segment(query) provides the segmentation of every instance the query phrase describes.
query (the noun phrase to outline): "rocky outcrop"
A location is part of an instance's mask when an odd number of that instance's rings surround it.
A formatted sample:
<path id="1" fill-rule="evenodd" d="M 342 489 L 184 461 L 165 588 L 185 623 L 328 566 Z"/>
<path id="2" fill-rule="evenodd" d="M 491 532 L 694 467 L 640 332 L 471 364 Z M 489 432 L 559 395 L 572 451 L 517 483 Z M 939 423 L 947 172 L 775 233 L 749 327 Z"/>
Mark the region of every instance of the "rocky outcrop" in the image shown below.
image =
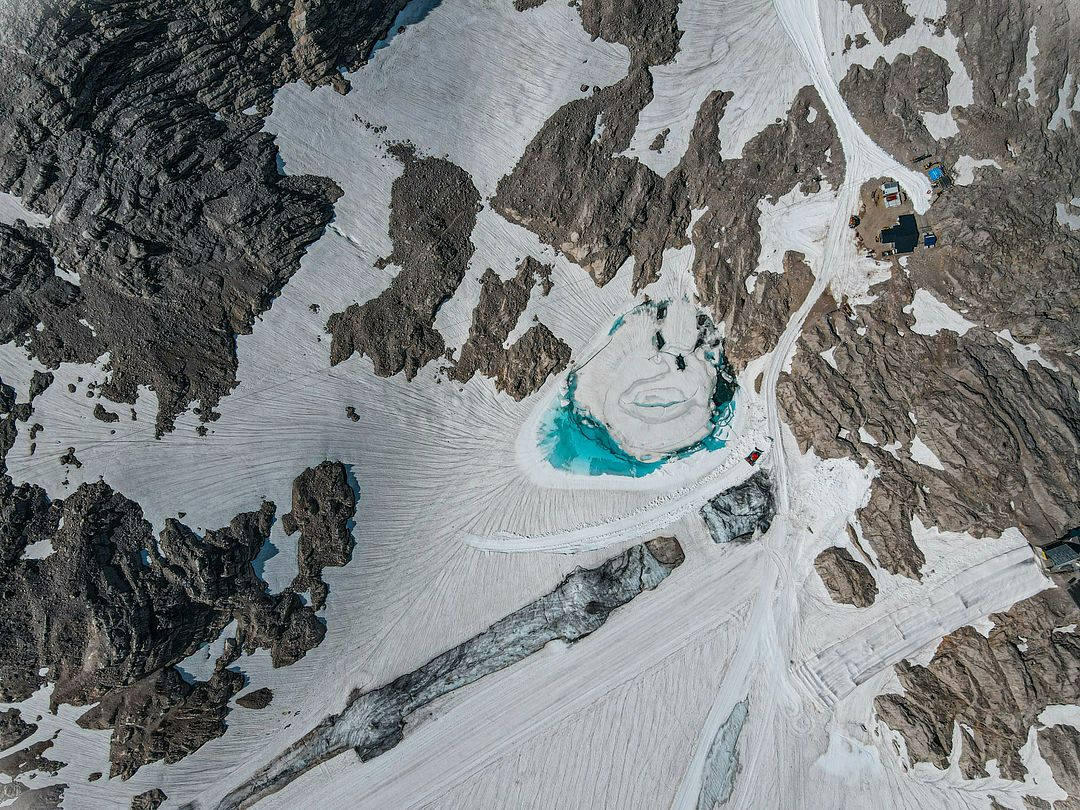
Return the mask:
<path id="1" fill-rule="evenodd" d="M 166 801 L 168 797 L 162 790 L 156 788 L 139 794 L 132 798 L 131 806 L 131 810 L 157 810 Z"/>
<path id="2" fill-rule="evenodd" d="M 890 63 L 880 56 L 870 69 L 854 64 L 840 84 L 840 91 L 848 106 L 874 141 L 905 163 L 910 163 L 914 158 L 937 152 L 937 142 L 924 123 L 923 113 L 946 113 L 949 109 L 948 86 L 953 74 L 946 60 L 928 48 L 922 46 L 912 55 L 900 54 Z"/>
<path id="3" fill-rule="evenodd" d="M 13 780 L 22 775 L 34 771 L 52 775 L 56 775 L 65 764 L 49 758 L 44 753 L 54 746 L 53 740 L 41 740 L 25 748 L 6 755 L 0 758 L 0 773 Z"/>
<path id="4" fill-rule="evenodd" d="M 702 507 L 700 512 L 715 543 L 750 540 L 757 535 L 768 531 L 776 512 L 776 506 L 769 475 L 765 470 L 761 470 L 741 484 L 714 497 Z"/>
<path id="5" fill-rule="evenodd" d="M 12 803 L 5 805 L 6 810 L 53 810 L 62 807 L 65 792 L 68 786 L 64 784 L 56 784 L 37 789 L 29 789 L 19 782 L 11 782 L 0 786 L 0 796 L 5 798 L 16 797 Z"/>
<path id="6" fill-rule="evenodd" d="M 1067 725 L 1056 725 L 1040 729 L 1037 734 L 1037 743 L 1039 752 L 1049 766 L 1055 782 L 1067 795 L 1066 799 L 1053 802 L 1052 806 L 1053 810 L 1080 810 L 1080 732 L 1075 727 Z"/>
<path id="7" fill-rule="evenodd" d="M 66 310 L 78 296 L 78 287 L 55 275 L 48 230 L 32 228 L 19 221 L 13 225 L 0 223 L 0 342 L 4 343 L 27 335 L 34 326 L 45 317 L 53 317 L 54 312 Z"/>
<path id="8" fill-rule="evenodd" d="M 107 423 L 114 423 L 119 421 L 119 415 L 104 408 L 103 404 L 97 403 L 95 406 L 93 414 L 97 420 Z"/>
<path id="9" fill-rule="evenodd" d="M 421 667 L 369 692 L 353 692 L 343 713 L 327 717 L 316 728 L 220 802 L 219 810 L 247 807 L 277 791 L 322 762 L 352 747 L 361 760 L 372 759 L 397 745 L 404 736 L 406 718 L 438 698 L 528 657 L 556 638 L 571 644 L 601 628 L 612 612 L 646 590 L 654 589 L 685 559 L 678 540 L 665 536 L 634 547 L 593 569 L 576 569 L 553 591 L 499 620 L 484 632 L 443 653 Z"/>
<path id="10" fill-rule="evenodd" d="M 449 370 L 449 377 L 460 382 L 466 382 L 478 372 L 495 381 L 497 389 L 519 400 L 537 391 L 549 377 L 562 371 L 570 361 L 570 348 L 541 323 L 534 324 L 507 347 L 506 342 L 526 309 L 534 286 L 540 282 L 545 295 L 549 292 L 551 268 L 528 256 L 519 266 L 514 277 L 504 281 L 492 270 L 487 270 L 482 277 L 480 298 L 473 312 L 473 319 L 468 338 L 462 346 L 458 360 Z"/>
<path id="11" fill-rule="evenodd" d="M 679 166 L 662 178 L 642 163 L 623 156 L 637 125 L 638 112 L 653 98 L 649 73 L 632 69 L 625 80 L 565 105 L 551 117 L 526 150 L 512 173 L 501 179 L 491 205 L 505 217 L 524 226 L 588 271 L 597 284 L 606 284 L 629 257 L 635 258 L 633 288 L 639 289 L 658 277 L 664 249 L 686 245 L 691 210 L 704 211 L 690 234 L 695 248 L 694 271 L 699 298 L 712 310 L 717 321 L 740 322 L 744 335 L 754 341 L 753 314 L 741 314 L 742 306 L 756 307 L 746 292 L 746 279 L 756 272 L 761 246 L 758 204 L 797 189 L 807 193 L 820 190 L 824 181 L 838 188 L 844 173 L 842 153 L 833 123 L 813 87 L 799 92 L 784 121 L 766 127 L 746 144 L 740 158 L 724 160 L 720 155 L 718 126 L 731 93 L 711 93 L 698 112 L 689 147 Z M 779 283 L 793 287 L 779 292 L 795 298 L 805 278 L 801 275 Z M 766 306 L 781 308 L 787 303 L 781 300 Z"/>
<path id="12" fill-rule="evenodd" d="M 658 277 L 664 247 L 679 240 L 690 220 L 686 200 L 675 194 L 671 183 L 637 160 L 621 155 L 629 146 L 636 127 L 638 114 L 652 98 L 651 78 L 644 67 L 632 68 L 628 77 L 585 98 L 571 101 L 554 113 L 530 143 L 513 171 L 499 181 L 491 207 L 508 219 L 527 228 L 586 270 L 598 285 L 607 284 L 630 256 L 635 258 L 634 288 L 640 288 Z"/>
<path id="13" fill-rule="evenodd" d="M 826 184 L 838 189 L 846 172 L 843 151 L 833 123 L 822 100 L 811 86 L 799 90 L 784 120 L 767 126 L 744 145 L 740 158 L 724 160 L 716 144 L 720 141 L 719 124 L 732 94 L 717 92 L 710 95 L 699 109 L 688 150 L 678 170 L 692 209 L 705 211 L 696 222 L 691 235 L 695 250 L 693 270 L 699 298 L 713 310 L 716 320 L 734 323 L 739 317 L 736 307 L 750 302 L 746 296 L 746 280 L 757 271 L 761 255 L 760 208 L 763 202 L 774 202 L 788 192 L 815 193 Z"/>
<path id="14" fill-rule="evenodd" d="M 852 7 L 862 6 L 873 31 L 878 40 L 884 45 L 888 45 L 895 39 L 902 35 L 914 24 L 915 20 L 908 12 L 904 0 L 847 0 Z"/>
<path id="15" fill-rule="evenodd" d="M 1055 372 L 1037 363 L 1021 364 L 1006 344 L 985 329 L 974 328 L 961 335 L 945 330 L 930 335 L 911 331 L 916 319 L 907 311 L 914 293 L 907 273 L 897 271 L 889 282 L 874 288 L 876 299 L 852 317 L 826 295 L 810 314 L 790 374 L 780 376 L 777 400 L 801 445 L 829 457 L 853 457 L 877 470 L 869 502 L 859 513 L 863 533 L 884 569 L 918 579 L 924 558 L 911 536 L 911 519 L 918 514 L 925 524 L 952 531 L 995 534 L 1017 524 L 1033 540 L 1051 541 L 1080 522 L 1080 407 L 1076 397 L 1080 368 L 1075 358 L 1061 357 Z M 923 463 L 911 454 L 915 438 L 935 454 L 943 470 Z"/>
<path id="16" fill-rule="evenodd" d="M 752 292 L 744 284 L 734 289 L 730 325 L 723 345 L 724 355 L 737 374 L 751 361 L 773 350 L 790 319 L 804 302 L 814 283 L 814 276 L 803 255 L 789 250 L 783 258 L 783 273 L 761 272 L 754 277 Z"/>
<path id="17" fill-rule="evenodd" d="M 244 685 L 244 676 L 238 672 L 220 666 L 206 682 L 188 683 L 174 666 L 159 670 L 131 686 L 109 691 L 99 703 L 79 718 L 79 726 L 100 730 L 112 729 L 110 752 L 111 765 L 110 776 L 128 779 L 143 765 L 152 762 L 176 763 L 225 732 L 229 701 Z"/>
<path id="18" fill-rule="evenodd" d="M 35 733 L 38 728 L 36 724 L 24 721 L 19 710 L 14 707 L 0 713 L 0 752 L 12 748 Z"/>
<path id="19" fill-rule="evenodd" d="M 241 696 L 236 699 L 236 704 L 243 708 L 253 710 L 260 710 L 269 706 L 273 699 L 273 691 L 267 687 L 263 687 L 247 693 Z"/>
<path id="20" fill-rule="evenodd" d="M 313 606 L 303 604 L 300 588 L 326 597 L 321 572 L 325 566 L 346 564 L 352 543 L 347 530 L 356 507 L 343 464 L 327 461 L 297 478 L 291 524 L 300 531 L 297 580 L 281 594 L 271 595 L 251 564 L 268 538 L 275 511 L 273 503 L 235 517 L 227 527 L 198 535 L 177 520 L 169 519 L 156 539 L 137 505 L 101 482 L 82 485 L 66 500 L 50 500 L 41 488 L 0 477 L 0 585 L 6 597 L 0 605 L 0 701 L 22 701 L 45 683 L 53 683 L 52 704 L 95 705 L 78 720 L 86 728 L 113 729 L 111 745 L 112 773 L 126 778 L 147 761 L 177 761 L 224 732 L 229 701 L 245 686 L 242 674 L 227 668 L 241 653 L 269 648 L 273 666 L 289 666 L 321 642 L 327 630 Z M 175 666 L 202 645 L 214 641 L 233 620 L 237 628 L 209 681 L 188 683 Z M 54 552 L 41 559 L 24 559 L 25 547 L 44 540 L 51 542 Z"/>
<path id="21" fill-rule="evenodd" d="M 961 724 L 960 770 L 968 778 L 989 775 L 984 764 L 994 758 L 1004 779 L 1023 780 L 1026 771 L 1019 752 L 1039 714 L 1049 705 L 1080 703 L 1080 635 L 1066 628 L 1080 623 L 1080 612 L 1063 589 L 1052 588 L 1013 606 L 1009 611 L 989 616 L 994 625 L 987 638 L 970 626 L 945 636 L 927 667 L 903 662 L 896 668 L 904 693 L 881 695 L 874 701 L 878 717 L 903 735 L 911 761 L 926 761 L 944 769 L 951 754 L 954 722 Z M 1057 771 L 1067 778 L 1076 761 L 1076 748 L 1061 753 L 1071 764 L 1060 763 Z M 1048 735 L 1048 745 L 1059 742 L 1057 731 Z"/>
<path id="22" fill-rule="evenodd" d="M 292 511 L 282 516 L 282 524 L 287 536 L 300 531 L 297 553 L 299 569 L 291 587 L 298 592 L 308 591 L 316 610 L 324 607 L 329 588 L 322 579 L 323 568 L 344 566 L 349 562 L 355 544 L 350 525 L 356 510 L 356 494 L 350 481 L 348 469 L 339 462 L 325 461 L 316 467 L 307 469 L 294 480 L 292 495 Z"/>
<path id="23" fill-rule="evenodd" d="M 344 312 L 332 314 L 326 326 L 332 335 L 331 364 L 339 364 L 357 352 L 372 359 L 376 374 L 387 377 L 402 372 L 411 380 L 425 364 L 443 355 L 446 349 L 442 336 L 433 327 L 438 308 L 454 294 L 463 279 L 474 250 L 470 237 L 479 206 L 479 194 L 467 172 L 445 159 L 417 156 L 410 145 L 397 145 L 390 152 L 404 163 L 404 172 L 392 184 L 389 232 L 394 247 L 391 255 L 380 261 L 380 268 L 392 264 L 402 268 L 384 292 L 364 304 L 351 304 Z"/>
<path id="24" fill-rule="evenodd" d="M 839 603 L 864 608 L 873 604 L 878 592 L 876 581 L 866 565 L 854 559 L 846 548 L 833 546 L 821 552 L 815 559 L 814 564 L 817 572 L 833 600 Z"/>
<path id="25" fill-rule="evenodd" d="M 659 0 L 653 3 L 646 0 L 581 0 L 577 5 L 583 27 L 592 37 L 627 46 L 635 61 L 647 65 L 657 65 L 670 62 L 678 52 L 678 44 L 682 34 L 677 19 L 679 0 Z M 517 11 L 524 11 L 541 5 L 547 0 L 514 0 Z"/>
<path id="26" fill-rule="evenodd" d="M 299 266 L 300 257 L 330 219 L 339 188 L 324 178 L 282 175 L 276 168 L 276 148 L 260 117 L 241 112 L 253 106 L 267 113 L 275 87 L 297 80 L 348 88 L 337 67 L 360 64 L 406 0 L 355 3 L 336 0 L 252 4 L 243 0 L 160 2 L 97 9 L 75 0 L 47 4 L 7 3 L 0 11 L 0 28 L 21 45 L 0 53 L 0 190 L 18 194 L 30 209 L 53 216 L 45 235 L 7 226 L 0 227 L 0 276 L 18 281 L 12 289 L 0 289 L 0 332 L 15 329 L 43 363 L 90 362 L 108 351 L 110 376 L 103 393 L 115 401 L 134 402 L 139 384 L 153 387 L 159 400 L 158 430 L 170 430 L 175 416 L 197 400 L 202 418 L 211 418 L 214 405 L 236 385 L 235 334 L 246 333 Z M 52 276 L 49 250 L 62 270 L 79 276 L 78 287 Z"/>

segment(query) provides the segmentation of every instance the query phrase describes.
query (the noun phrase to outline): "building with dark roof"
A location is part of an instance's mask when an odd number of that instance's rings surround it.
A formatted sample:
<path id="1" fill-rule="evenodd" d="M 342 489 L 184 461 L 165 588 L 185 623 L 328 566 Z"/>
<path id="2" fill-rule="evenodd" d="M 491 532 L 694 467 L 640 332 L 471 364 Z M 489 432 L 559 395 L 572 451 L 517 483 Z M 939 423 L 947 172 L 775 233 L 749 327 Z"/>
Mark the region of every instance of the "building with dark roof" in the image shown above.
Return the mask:
<path id="1" fill-rule="evenodd" d="M 1047 564 L 1048 570 L 1052 573 L 1060 573 L 1080 569 L 1080 543 L 1066 541 L 1039 550 Z"/>
<path id="2" fill-rule="evenodd" d="M 918 242 L 920 234 L 915 216 L 911 214 L 900 215 L 898 222 L 895 226 L 881 231 L 880 240 L 882 244 L 892 244 L 896 254 L 907 254 L 913 252 Z"/>

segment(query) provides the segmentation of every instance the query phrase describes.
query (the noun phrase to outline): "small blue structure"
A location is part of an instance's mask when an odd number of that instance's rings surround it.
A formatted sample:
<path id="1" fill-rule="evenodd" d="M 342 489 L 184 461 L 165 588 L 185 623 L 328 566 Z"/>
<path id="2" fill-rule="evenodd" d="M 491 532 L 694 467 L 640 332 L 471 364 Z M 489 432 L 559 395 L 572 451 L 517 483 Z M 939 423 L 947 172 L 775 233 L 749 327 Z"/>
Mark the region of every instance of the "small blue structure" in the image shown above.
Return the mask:
<path id="1" fill-rule="evenodd" d="M 936 246 L 936 235 L 931 231 L 926 231 L 923 235 L 923 242 L 925 247 L 930 248 Z"/>
<path id="2" fill-rule="evenodd" d="M 929 169 L 928 174 L 929 179 L 934 182 L 940 182 L 944 177 L 944 170 L 939 166 L 934 166 Z"/>

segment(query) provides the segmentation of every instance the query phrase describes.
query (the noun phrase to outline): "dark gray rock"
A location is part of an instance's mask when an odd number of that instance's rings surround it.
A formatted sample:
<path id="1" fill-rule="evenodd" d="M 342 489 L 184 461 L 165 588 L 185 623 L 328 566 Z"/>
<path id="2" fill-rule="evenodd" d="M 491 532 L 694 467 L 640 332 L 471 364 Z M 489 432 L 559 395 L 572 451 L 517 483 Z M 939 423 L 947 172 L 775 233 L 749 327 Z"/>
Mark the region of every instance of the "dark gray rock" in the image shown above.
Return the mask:
<path id="1" fill-rule="evenodd" d="M 161 2 L 97 9 L 77 0 L 47 4 L 8 3 L 0 11 L 0 27 L 17 46 L 0 53 L 0 190 L 18 194 L 32 210 L 54 216 L 46 236 L 17 226 L 0 228 L 0 331 L 17 330 L 42 362 L 90 361 L 109 351 L 111 376 L 103 394 L 115 401 L 133 402 L 139 385 L 152 386 L 159 399 L 158 432 L 171 429 L 175 416 L 197 400 L 204 419 L 236 383 L 235 335 L 246 333 L 296 270 L 305 248 L 319 236 L 341 191 L 326 178 L 282 176 L 276 168 L 276 148 L 259 117 L 240 113 L 252 105 L 267 113 L 275 87 L 297 80 L 348 88 L 337 66 L 359 66 L 406 0 L 306 0 L 252 4 L 243 0 Z M 61 267 L 79 273 L 79 287 L 54 278 L 49 250 Z"/>
<path id="2" fill-rule="evenodd" d="M 904 312 L 914 293 L 908 274 L 897 270 L 889 282 L 873 289 L 878 297 L 854 319 L 826 295 L 811 313 L 790 373 L 780 377 L 777 401 L 801 445 L 827 457 L 854 457 L 878 470 L 868 505 L 858 512 L 864 534 L 884 569 L 918 579 L 924 558 L 911 535 L 911 519 L 920 514 L 924 523 L 946 530 L 993 536 L 1016 524 L 1033 540 L 1049 543 L 1080 522 L 1080 403 L 1076 398 L 1080 366 L 1075 357 L 1056 356 L 1057 372 L 1033 362 L 1023 367 L 995 335 L 976 327 L 961 336 L 947 330 L 928 336 L 912 332 L 913 316 Z M 908 449 L 916 435 L 939 457 L 945 469 L 940 471 L 913 460 Z M 859 428 L 865 428 L 879 444 L 860 442 Z M 894 443 L 906 448 L 894 456 L 882 447 Z M 830 349 L 835 369 L 819 354 Z M 971 298 L 984 293 L 975 287 Z"/>
<path id="3" fill-rule="evenodd" d="M 620 155 L 629 145 L 637 124 L 638 113 L 652 98 L 651 77 L 645 67 L 633 68 L 627 78 L 610 87 L 602 88 L 586 98 L 571 101 L 557 111 L 534 138 L 511 173 L 500 180 L 491 206 L 510 221 L 523 225 L 586 270 L 599 286 L 608 282 L 628 258 L 635 256 L 634 288 L 640 288 L 658 277 L 664 247 L 678 242 L 689 223 L 689 209 L 666 181 L 640 162 Z M 601 122 L 602 134 L 594 138 Z"/>
<path id="4" fill-rule="evenodd" d="M 640 289 L 658 277 L 665 249 L 684 246 L 691 209 L 706 211 L 694 226 L 695 274 L 699 298 L 712 310 L 717 321 L 733 319 L 748 276 L 755 272 L 760 251 L 759 201 L 778 198 L 795 188 L 812 193 L 825 181 L 838 188 L 845 172 L 842 151 L 833 123 L 813 87 L 800 90 L 785 121 L 768 126 L 746 143 L 741 158 L 724 160 L 718 148 L 718 126 L 731 93 L 718 91 L 710 95 L 699 110 L 687 153 L 677 168 L 662 178 L 638 160 L 623 157 L 636 128 L 639 113 L 652 98 L 651 76 L 646 68 L 633 65 L 626 79 L 562 106 L 547 122 L 527 148 L 512 172 L 500 180 L 491 205 L 506 218 L 527 228 L 586 270 L 598 285 L 606 284 L 629 257 L 635 258 L 633 288 Z"/>
<path id="5" fill-rule="evenodd" d="M 263 687 L 244 694 L 236 699 L 236 704 L 241 707 L 252 710 L 260 710 L 269 706 L 273 699 L 273 691 L 268 687 Z"/>
<path id="6" fill-rule="evenodd" d="M 130 778 L 143 764 L 161 761 L 174 764 L 225 732 L 229 701 L 243 688 L 244 677 L 238 672 L 220 667 L 208 681 L 189 684 L 175 667 L 166 667 L 130 686 L 109 691 L 100 702 L 79 718 L 78 723 L 84 728 L 101 730 L 112 729 L 110 777 Z"/>
<path id="7" fill-rule="evenodd" d="M 47 230 L 30 227 L 20 222 L 13 225 L 0 223 L 0 342 L 6 342 L 26 336 L 37 323 L 55 311 L 67 309 L 78 296 L 78 288 L 55 275 L 50 248 L 50 236 Z"/>
<path id="8" fill-rule="evenodd" d="M 379 296 L 361 305 L 352 303 L 344 312 L 332 314 L 327 325 L 332 337 L 331 364 L 339 364 L 357 352 L 372 358 L 376 374 L 387 377 L 402 372 L 411 380 L 425 364 L 443 355 L 446 348 L 442 337 L 433 326 L 439 307 L 454 294 L 465 275 L 474 247 L 470 239 L 479 205 L 479 194 L 467 172 L 447 160 L 431 157 L 417 157 L 411 146 L 397 145 L 390 152 L 404 163 L 404 173 L 393 182 L 389 231 L 394 251 L 381 263 L 398 265 L 402 270 Z"/>
<path id="9" fill-rule="evenodd" d="M 676 539 L 665 536 L 634 547 L 593 569 L 576 569 L 553 591 L 496 622 L 484 632 L 443 653 L 420 668 L 370 692 L 353 692 L 343 713 L 327 717 L 316 728 L 220 802 L 219 810 L 247 807 L 278 790 L 322 762 L 352 747 L 362 761 L 376 757 L 397 745 L 404 736 L 406 719 L 419 709 L 442 696 L 528 657 L 556 638 L 570 644 L 599 629 L 612 612 L 646 590 L 655 589 L 685 558 Z"/>
<path id="10" fill-rule="evenodd" d="M 66 764 L 49 758 L 43 755 L 54 745 L 53 740 L 41 740 L 22 749 L 15 751 L 0 758 L 0 773 L 12 779 L 33 771 L 54 775 Z"/>
<path id="11" fill-rule="evenodd" d="M 0 713 L 0 752 L 15 746 L 36 732 L 38 728 L 36 724 L 24 721 L 19 710 L 14 707 Z"/>
<path id="12" fill-rule="evenodd" d="M 815 559 L 814 564 L 818 574 L 835 602 L 851 605 L 862 608 L 869 607 L 875 601 L 878 589 L 875 579 L 865 564 L 854 559 L 848 550 L 842 547 L 832 546 L 821 552 Z"/>
<path id="13" fill-rule="evenodd" d="M 343 464 L 329 461 L 299 476 L 291 522 L 304 533 L 298 553 L 300 572 L 295 583 L 279 595 L 271 595 L 251 564 L 268 538 L 275 508 L 267 502 L 257 511 L 237 515 L 228 527 L 199 534 L 172 518 L 156 540 L 139 507 L 101 482 L 81 485 L 68 499 L 51 501 L 40 488 L 0 477 L 0 664 L 0 701 L 21 701 L 46 682 L 53 682 L 52 704 L 96 705 L 78 720 L 87 728 L 113 729 L 111 745 L 112 773 L 126 778 L 147 761 L 177 761 L 224 732 L 229 701 L 244 687 L 244 676 L 226 667 L 243 652 L 269 648 L 273 666 L 289 666 L 321 642 L 327 629 L 312 606 L 303 604 L 298 591 L 303 588 L 325 597 L 326 587 L 319 576 L 325 566 L 346 564 L 352 543 L 347 530 L 356 506 Z M 208 682 L 187 683 L 174 665 L 212 640 L 234 619 L 238 629 Z M 43 559 L 22 559 L 26 546 L 49 539 L 55 551 Z"/>
<path id="14" fill-rule="evenodd" d="M 355 544 L 351 531 L 351 523 L 356 511 L 356 497 L 345 466 L 339 462 L 325 461 L 316 467 L 307 469 L 294 480 L 292 495 L 292 511 L 282 516 L 282 525 L 288 535 L 301 531 L 297 550 L 298 572 L 291 586 L 297 592 L 310 591 L 314 608 L 321 609 L 324 605 L 329 588 L 321 579 L 324 567 L 342 567 L 349 562 Z"/>
<path id="15" fill-rule="evenodd" d="M 773 201 L 796 188 L 805 193 L 817 192 L 826 183 L 838 189 L 846 173 L 843 151 L 833 123 L 821 99 L 812 87 L 801 89 L 783 121 L 769 125 L 747 142 L 739 159 L 723 160 L 717 147 L 720 122 L 731 93 L 711 93 L 698 112 L 688 151 L 678 169 L 691 208 L 706 211 L 696 222 L 691 236 L 695 251 L 693 270 L 699 299 L 712 310 L 716 323 L 723 321 L 733 327 L 740 321 L 753 321 L 753 316 L 739 313 L 743 305 L 758 309 L 746 292 L 746 279 L 757 270 L 761 253 L 760 202 Z M 793 290 L 806 282 L 794 278 L 789 282 L 779 279 L 778 284 L 793 284 Z M 776 315 L 782 318 L 783 305 L 780 301 Z"/>
<path id="16" fill-rule="evenodd" d="M 504 345 L 528 304 L 532 289 L 539 281 L 546 295 L 550 288 L 551 268 L 528 256 L 519 266 L 515 277 L 504 281 L 492 270 L 487 270 L 482 277 L 480 298 L 473 312 L 473 320 L 468 339 L 463 345 L 458 360 L 449 370 L 449 377 L 465 383 L 477 372 L 496 381 L 496 388 L 519 400 L 539 389 L 548 377 L 562 371 L 570 361 L 570 348 L 543 324 L 533 325 L 508 348 Z"/>
<path id="17" fill-rule="evenodd" d="M 732 289 L 731 322 L 723 343 L 724 355 L 734 371 L 738 373 L 751 361 L 773 350 L 790 319 L 802 304 L 814 284 L 814 276 L 803 255 L 789 250 L 783 258 L 783 273 L 762 272 L 757 275 L 752 292 L 748 292 L 745 284 Z"/>
<path id="18" fill-rule="evenodd" d="M 64 784 L 56 784 L 36 789 L 28 789 L 18 781 L 0 785 L 0 795 L 7 799 L 6 792 L 16 797 L 14 802 L 5 806 L 6 810 L 55 810 L 62 806 L 65 792 L 68 786 Z"/>
<path id="19" fill-rule="evenodd" d="M 113 423 L 119 421 L 119 415 L 105 409 L 102 404 L 99 403 L 95 405 L 93 415 L 97 420 L 107 423 Z"/>
<path id="20" fill-rule="evenodd" d="M 581 0 L 576 3 L 584 29 L 595 39 L 626 45 L 636 63 L 652 66 L 669 62 L 676 56 L 681 35 L 677 20 L 679 0 Z M 546 0 L 514 0 L 518 12 L 541 6 Z"/>
<path id="21" fill-rule="evenodd" d="M 1067 725 L 1057 725 L 1040 729 L 1037 734 L 1037 741 L 1039 752 L 1050 767 L 1054 781 L 1067 795 L 1066 799 L 1053 802 L 1052 810 L 1080 810 L 1080 732 L 1075 727 Z"/>
<path id="22" fill-rule="evenodd" d="M 131 806 L 130 810 L 157 810 L 166 801 L 168 797 L 161 789 L 156 788 L 137 795 L 132 798 Z"/>
<path id="23" fill-rule="evenodd" d="M 743 483 L 714 497 L 702 507 L 701 514 L 715 543 L 749 540 L 758 535 L 768 531 L 776 512 L 775 498 L 767 471 L 761 469 Z"/>

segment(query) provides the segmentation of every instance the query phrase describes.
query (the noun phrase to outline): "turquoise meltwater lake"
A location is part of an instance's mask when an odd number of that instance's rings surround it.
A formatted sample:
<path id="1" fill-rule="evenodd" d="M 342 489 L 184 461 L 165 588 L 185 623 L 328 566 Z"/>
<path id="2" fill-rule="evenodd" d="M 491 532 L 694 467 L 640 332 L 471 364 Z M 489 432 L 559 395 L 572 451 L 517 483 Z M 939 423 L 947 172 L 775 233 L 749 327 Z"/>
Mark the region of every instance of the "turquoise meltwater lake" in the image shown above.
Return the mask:
<path id="1" fill-rule="evenodd" d="M 554 468 L 576 474 L 592 476 L 609 475 L 638 478 L 648 475 L 673 460 L 687 457 L 697 452 L 715 450 L 725 446 L 725 430 L 731 423 L 735 409 L 734 397 L 736 386 L 732 373 L 719 349 L 704 352 L 704 356 L 716 369 L 715 385 L 711 396 L 710 431 L 702 438 L 692 444 L 667 453 L 655 460 L 644 461 L 626 452 L 603 423 L 576 400 L 577 372 L 568 372 L 563 396 L 552 402 L 539 423 L 538 441 L 546 459 Z M 621 316 L 611 330 L 611 334 L 621 327 L 626 316 Z M 663 303 L 656 305 L 663 316 Z"/>

